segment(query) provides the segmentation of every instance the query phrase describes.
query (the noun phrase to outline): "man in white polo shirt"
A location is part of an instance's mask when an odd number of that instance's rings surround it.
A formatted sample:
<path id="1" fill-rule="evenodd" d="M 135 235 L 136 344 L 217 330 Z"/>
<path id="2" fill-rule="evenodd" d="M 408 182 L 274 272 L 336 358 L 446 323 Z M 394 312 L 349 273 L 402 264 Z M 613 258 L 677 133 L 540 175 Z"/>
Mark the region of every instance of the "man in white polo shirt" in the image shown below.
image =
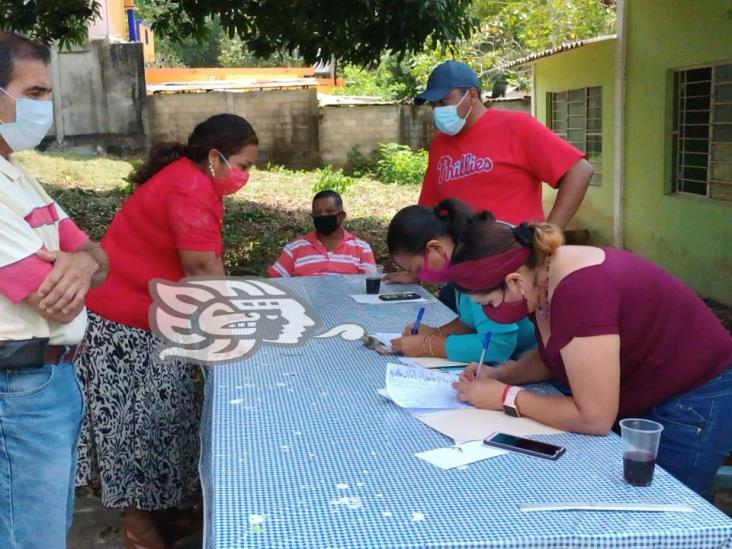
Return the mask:
<path id="1" fill-rule="evenodd" d="M 90 286 L 100 284 L 106 275 L 107 261 L 103 251 L 85 235 L 32 177 L 16 164 L 11 153 L 38 146 L 52 124 L 51 84 L 48 49 L 13 33 L 0 32 L 0 547 L 64 548 L 73 508 L 76 447 L 83 405 L 72 362 L 77 345 L 82 339 L 86 326 L 85 295 Z"/>

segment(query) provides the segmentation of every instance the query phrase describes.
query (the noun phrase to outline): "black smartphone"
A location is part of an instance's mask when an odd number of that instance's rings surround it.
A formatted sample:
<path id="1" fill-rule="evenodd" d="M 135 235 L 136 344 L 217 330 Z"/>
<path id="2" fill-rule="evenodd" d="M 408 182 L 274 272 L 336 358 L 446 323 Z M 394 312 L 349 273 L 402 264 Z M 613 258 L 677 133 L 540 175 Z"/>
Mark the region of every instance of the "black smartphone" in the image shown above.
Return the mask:
<path id="1" fill-rule="evenodd" d="M 507 450 L 552 460 L 556 460 L 567 450 L 563 447 L 503 433 L 494 433 L 484 440 L 484 444 Z"/>
<path id="2" fill-rule="evenodd" d="M 405 292 L 403 293 L 397 293 L 383 294 L 379 295 L 379 299 L 386 301 L 394 301 L 413 300 L 421 298 L 420 294 L 413 292 Z"/>

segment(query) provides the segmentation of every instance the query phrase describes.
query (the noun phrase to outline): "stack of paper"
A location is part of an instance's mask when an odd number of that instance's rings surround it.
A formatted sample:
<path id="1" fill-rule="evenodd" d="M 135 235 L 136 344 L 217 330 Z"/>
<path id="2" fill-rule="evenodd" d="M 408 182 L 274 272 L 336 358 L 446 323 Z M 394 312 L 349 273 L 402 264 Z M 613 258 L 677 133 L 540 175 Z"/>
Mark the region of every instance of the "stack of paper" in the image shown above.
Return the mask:
<path id="1" fill-rule="evenodd" d="M 468 364 L 461 362 L 457 362 L 438 357 L 399 357 L 399 362 L 406 365 L 414 366 L 418 366 L 429 369 L 452 368 L 463 368 Z"/>
<path id="2" fill-rule="evenodd" d="M 387 364 L 385 393 L 387 397 L 401 407 L 413 410 L 431 410 L 438 409 L 445 410 L 470 408 L 467 404 L 457 399 L 457 393 L 452 387 L 452 383 L 457 380 L 457 375 L 427 370 L 422 368 L 398 364 Z"/>
<path id="3" fill-rule="evenodd" d="M 496 432 L 501 432 L 517 436 L 546 435 L 559 434 L 563 432 L 528 418 L 517 418 L 509 417 L 501 411 L 480 410 L 458 400 L 456 391 L 452 387 L 452 383 L 457 379 L 457 375 L 427 370 L 414 366 L 389 363 L 387 367 L 386 378 L 386 388 L 380 393 L 412 414 L 426 425 L 452 439 L 456 444 L 483 439 Z"/>

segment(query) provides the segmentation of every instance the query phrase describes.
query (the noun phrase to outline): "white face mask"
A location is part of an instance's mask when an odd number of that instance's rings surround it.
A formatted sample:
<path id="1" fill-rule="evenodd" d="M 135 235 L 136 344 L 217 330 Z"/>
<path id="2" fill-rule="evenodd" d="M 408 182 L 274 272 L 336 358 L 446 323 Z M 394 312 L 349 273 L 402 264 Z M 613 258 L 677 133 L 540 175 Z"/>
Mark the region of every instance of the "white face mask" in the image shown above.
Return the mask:
<path id="1" fill-rule="evenodd" d="M 433 120 L 437 129 L 443 133 L 453 136 L 460 132 L 464 126 L 469 115 L 472 109 L 472 104 L 464 119 L 459 116 L 457 111 L 458 107 L 468 95 L 467 90 L 457 105 L 452 105 L 433 108 Z"/>
<path id="2" fill-rule="evenodd" d="M 16 120 L 12 123 L 5 123 L 0 120 L 0 135 L 14 152 L 31 149 L 37 146 L 47 134 L 53 122 L 53 105 L 51 100 L 35 100 L 24 98 L 16 98 L 0 86 L 1 91 L 16 101 Z"/>

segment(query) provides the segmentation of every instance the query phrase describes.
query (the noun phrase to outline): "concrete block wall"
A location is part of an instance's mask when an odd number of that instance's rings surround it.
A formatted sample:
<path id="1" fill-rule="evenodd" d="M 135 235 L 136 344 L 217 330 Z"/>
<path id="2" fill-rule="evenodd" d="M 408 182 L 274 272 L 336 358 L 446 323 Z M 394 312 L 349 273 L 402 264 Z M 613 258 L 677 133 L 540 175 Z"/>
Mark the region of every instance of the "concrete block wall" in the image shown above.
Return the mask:
<path id="1" fill-rule="evenodd" d="M 260 142 L 260 157 L 258 163 L 263 164 L 269 162 L 294 168 L 315 168 L 319 163 L 318 106 L 316 89 L 307 90 L 270 90 L 242 93 L 226 94 L 232 96 L 233 112 L 247 119 L 254 127 Z"/>
<path id="2" fill-rule="evenodd" d="M 165 94 L 148 96 L 149 127 L 151 144 L 155 144 L 165 141 L 177 141 L 185 143 L 195 126 L 212 115 L 227 112 L 227 100 L 225 94 L 211 93 L 204 94 Z"/>
<path id="3" fill-rule="evenodd" d="M 253 125 L 260 141 L 258 164 L 263 165 L 269 162 L 295 168 L 312 168 L 318 164 L 318 110 L 316 90 L 300 90 L 257 91 L 242 93 L 163 94 L 149 96 L 150 138 L 152 144 L 172 140 L 186 142 L 195 125 L 213 115 L 221 113 L 233 113 L 245 118 Z"/>
<path id="4" fill-rule="evenodd" d="M 427 106 L 418 107 L 414 105 L 405 105 L 400 106 L 401 143 L 408 145 L 414 150 L 423 149 L 427 149 L 434 135 L 435 131 L 432 115 L 432 109 Z"/>
<path id="5" fill-rule="evenodd" d="M 142 45 L 138 43 L 111 44 L 105 40 L 94 40 L 84 45 L 62 50 L 52 48 L 52 61 L 50 66 L 54 85 L 54 124 L 49 134 L 59 142 L 77 146 L 115 146 L 119 148 L 133 150 L 144 150 L 147 145 L 146 133 L 145 90 L 142 49 Z"/>
<path id="6" fill-rule="evenodd" d="M 355 105 L 327 106 L 321 108 L 319 130 L 320 156 L 322 164 L 328 164 L 338 167 L 342 167 L 346 165 L 349 152 L 355 147 L 363 154 L 367 156 L 382 143 L 401 142 L 400 114 L 402 105 L 397 104 L 386 105 Z"/>

